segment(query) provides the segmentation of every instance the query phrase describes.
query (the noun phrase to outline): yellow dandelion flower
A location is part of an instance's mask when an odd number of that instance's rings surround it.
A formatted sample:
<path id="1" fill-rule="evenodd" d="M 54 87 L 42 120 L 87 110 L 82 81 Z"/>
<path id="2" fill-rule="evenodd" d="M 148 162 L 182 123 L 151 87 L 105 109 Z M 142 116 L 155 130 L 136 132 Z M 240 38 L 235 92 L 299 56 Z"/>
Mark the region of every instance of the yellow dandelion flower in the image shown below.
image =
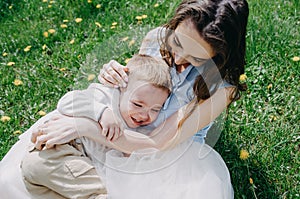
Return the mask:
<path id="1" fill-rule="evenodd" d="M 101 8 L 101 4 L 97 4 L 96 7 L 97 9 Z"/>
<path id="2" fill-rule="evenodd" d="M 115 26 L 111 26 L 111 29 L 115 29 L 117 27 Z"/>
<path id="3" fill-rule="evenodd" d="M 135 43 L 135 40 L 132 39 L 129 43 L 128 45 L 131 46 Z"/>
<path id="4" fill-rule="evenodd" d="M 32 46 L 26 46 L 28 47 L 24 48 L 24 52 L 26 52 L 30 51 L 31 47 Z"/>
<path id="5" fill-rule="evenodd" d="M 130 58 L 128 58 L 126 59 L 125 60 L 126 65 L 130 60 Z"/>
<path id="6" fill-rule="evenodd" d="M 154 7 L 158 7 L 159 5 L 157 2 L 154 6 Z"/>
<path id="7" fill-rule="evenodd" d="M 245 82 L 247 78 L 248 77 L 244 74 L 241 74 L 239 78 L 240 83 L 241 82 Z"/>
<path id="8" fill-rule="evenodd" d="M 116 26 L 118 23 L 117 22 L 113 22 L 112 25 L 112 26 Z"/>
<path id="9" fill-rule="evenodd" d="M 23 85 L 23 82 L 19 79 L 15 79 L 13 83 L 16 87 L 17 86 Z"/>
<path id="10" fill-rule="evenodd" d="M 136 16 L 137 21 L 138 20 L 142 20 L 142 16 Z"/>
<path id="11" fill-rule="evenodd" d="M 55 1 L 51 1 L 48 3 L 52 4 L 56 2 Z"/>
<path id="12" fill-rule="evenodd" d="M 271 121 L 276 121 L 277 119 L 277 117 L 273 115 L 271 117 Z"/>
<path id="13" fill-rule="evenodd" d="M 91 3 L 92 3 L 92 0 L 89 0 L 86 2 Z"/>
<path id="14" fill-rule="evenodd" d="M 94 80 L 96 76 L 93 74 L 89 74 L 87 78 L 88 81 L 90 81 Z"/>
<path id="15" fill-rule="evenodd" d="M 43 36 L 47 38 L 49 36 L 48 32 L 44 32 L 43 35 Z"/>
<path id="16" fill-rule="evenodd" d="M 291 59 L 295 62 L 296 62 L 300 60 L 300 57 L 299 56 L 295 56 Z"/>
<path id="17" fill-rule="evenodd" d="M 81 58 L 81 57 L 80 53 L 77 57 L 77 58 Z"/>
<path id="18" fill-rule="evenodd" d="M 240 159 L 245 160 L 249 158 L 249 152 L 247 150 L 243 149 L 240 151 Z"/>
<path id="19" fill-rule="evenodd" d="M 68 23 L 70 21 L 66 19 L 65 20 L 64 18 L 63 23 Z"/>
<path id="20" fill-rule="evenodd" d="M 7 66 L 11 66 L 15 65 L 15 62 L 9 62 L 8 61 Z"/>
<path id="21" fill-rule="evenodd" d="M 2 122 L 7 122 L 11 120 L 12 119 L 8 116 L 2 116 L 1 119 Z"/>
<path id="22" fill-rule="evenodd" d="M 254 183 L 252 178 L 249 178 L 249 183 L 252 185 Z"/>
<path id="23" fill-rule="evenodd" d="M 42 0 L 42 2 L 46 3 L 47 2 L 49 1 L 47 0 Z"/>
<path id="24" fill-rule="evenodd" d="M 41 116 L 45 116 L 46 114 L 46 112 L 42 110 L 40 110 L 37 114 Z"/>
<path id="25" fill-rule="evenodd" d="M 77 18 L 76 17 L 75 22 L 78 23 L 82 22 L 82 18 Z"/>
<path id="26" fill-rule="evenodd" d="M 272 88 L 272 84 L 269 84 L 267 87 L 267 89 L 271 89 Z"/>
<path id="27" fill-rule="evenodd" d="M 63 67 L 63 68 L 58 69 L 63 72 L 64 71 L 66 71 L 66 68 Z"/>
<path id="28" fill-rule="evenodd" d="M 13 5 L 11 5 L 7 8 L 12 9 L 13 7 Z"/>
<path id="29" fill-rule="evenodd" d="M 127 37 L 125 37 L 121 39 L 124 43 L 126 41 L 130 38 Z"/>
<path id="30" fill-rule="evenodd" d="M 61 24 L 60 27 L 63 28 L 67 28 L 67 25 L 65 24 Z"/>
<path id="31" fill-rule="evenodd" d="M 68 43 L 73 44 L 74 44 L 75 40 L 76 39 L 73 39 Z"/>
<path id="32" fill-rule="evenodd" d="M 48 33 L 53 34 L 57 31 L 54 29 L 50 29 L 49 28 Z"/>
<path id="33" fill-rule="evenodd" d="M 23 133 L 19 130 L 17 130 L 12 133 L 15 135 L 21 134 Z"/>
<path id="34" fill-rule="evenodd" d="M 53 6 L 49 4 L 48 7 L 49 8 L 51 8 Z"/>
<path id="35" fill-rule="evenodd" d="M 95 25 L 100 28 L 103 26 L 98 22 L 95 22 Z"/>
<path id="36" fill-rule="evenodd" d="M 45 43 L 42 47 L 43 51 L 44 50 L 48 47 L 47 46 Z"/>
<path id="37" fill-rule="evenodd" d="M 9 54 L 5 52 L 1 55 L 4 57 L 8 55 Z"/>
<path id="38" fill-rule="evenodd" d="M 143 15 L 141 16 L 143 19 L 147 18 L 147 15 Z"/>

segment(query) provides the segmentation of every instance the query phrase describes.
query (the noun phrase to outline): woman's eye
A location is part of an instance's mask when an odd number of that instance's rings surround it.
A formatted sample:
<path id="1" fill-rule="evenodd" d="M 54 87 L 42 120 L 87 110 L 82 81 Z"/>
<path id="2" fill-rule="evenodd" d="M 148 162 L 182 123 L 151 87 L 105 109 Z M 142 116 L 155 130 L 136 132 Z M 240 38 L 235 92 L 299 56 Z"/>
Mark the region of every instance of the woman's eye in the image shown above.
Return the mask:
<path id="1" fill-rule="evenodd" d="M 195 57 L 193 57 L 194 61 L 199 62 L 203 62 L 207 60 L 205 59 Z"/>
<path id="2" fill-rule="evenodd" d="M 181 45 L 178 41 L 176 37 L 174 35 L 174 37 L 173 41 L 175 45 L 181 47 Z"/>

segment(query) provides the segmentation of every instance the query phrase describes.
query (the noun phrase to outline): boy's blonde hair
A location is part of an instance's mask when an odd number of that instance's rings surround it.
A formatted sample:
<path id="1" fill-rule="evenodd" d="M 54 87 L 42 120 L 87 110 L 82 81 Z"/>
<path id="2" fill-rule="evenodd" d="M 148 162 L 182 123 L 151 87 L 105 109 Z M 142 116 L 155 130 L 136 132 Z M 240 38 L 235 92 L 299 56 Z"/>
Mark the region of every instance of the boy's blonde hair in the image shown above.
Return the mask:
<path id="1" fill-rule="evenodd" d="M 129 68 L 128 74 L 128 78 L 130 82 L 133 78 L 135 80 L 139 80 L 151 83 L 154 86 L 165 90 L 169 92 L 169 94 L 172 90 L 171 75 L 170 77 L 169 67 L 166 63 L 166 62 L 161 59 L 150 56 L 149 55 L 137 54 L 132 57 L 127 64 L 128 70 Z"/>

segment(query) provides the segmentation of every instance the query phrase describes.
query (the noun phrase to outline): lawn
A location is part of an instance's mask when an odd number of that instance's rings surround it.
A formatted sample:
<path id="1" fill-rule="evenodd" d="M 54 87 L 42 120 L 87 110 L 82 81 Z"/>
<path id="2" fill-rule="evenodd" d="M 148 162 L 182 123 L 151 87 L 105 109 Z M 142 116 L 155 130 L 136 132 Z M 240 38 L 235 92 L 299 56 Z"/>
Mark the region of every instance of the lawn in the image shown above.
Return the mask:
<path id="1" fill-rule="evenodd" d="M 111 59 L 115 59 L 124 64 L 131 55 L 137 52 L 141 40 L 148 30 L 167 22 L 180 0 L 174 0 L 121 0 L 117 1 L 99 0 L 56 1 L 38 0 L 1 0 L 0 5 L 0 118 L 0 155 L 1 159 L 22 133 L 41 117 L 55 108 L 57 102 L 64 93 L 75 88 L 83 88 L 92 82 L 97 82 L 97 75 L 102 65 Z M 300 156 L 299 99 L 300 87 L 299 83 L 300 69 L 300 4 L 298 0 L 249 0 L 250 12 L 247 39 L 247 61 L 246 72 L 248 88 L 240 100 L 232 104 L 228 111 L 221 136 L 215 147 L 224 159 L 230 171 L 236 198 L 296 199 L 300 197 Z"/>

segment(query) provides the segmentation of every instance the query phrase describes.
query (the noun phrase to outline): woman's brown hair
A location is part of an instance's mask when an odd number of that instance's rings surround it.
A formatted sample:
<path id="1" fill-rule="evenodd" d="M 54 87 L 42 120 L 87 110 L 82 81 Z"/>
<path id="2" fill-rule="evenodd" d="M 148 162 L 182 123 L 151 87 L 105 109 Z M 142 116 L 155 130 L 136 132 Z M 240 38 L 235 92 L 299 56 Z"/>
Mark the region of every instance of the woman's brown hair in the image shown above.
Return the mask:
<path id="1" fill-rule="evenodd" d="M 171 55 L 172 51 L 168 43 L 169 38 L 180 23 L 185 20 L 190 20 L 194 25 L 198 31 L 199 35 L 208 43 L 209 43 L 215 52 L 215 56 L 205 64 L 203 73 L 197 77 L 194 86 L 194 92 L 198 102 L 207 99 L 216 92 L 220 83 L 224 80 L 232 85 L 236 87 L 235 91 L 232 96 L 232 100 L 238 99 L 241 91 L 245 90 L 246 85 L 239 83 L 239 76 L 244 73 L 246 42 L 246 28 L 249 11 L 247 2 L 243 0 L 184 0 L 177 9 L 173 18 L 164 26 L 166 31 L 165 36 L 162 41 L 161 50 L 162 55 L 170 66 L 174 64 L 174 59 Z M 211 66 L 213 65 L 217 66 L 217 68 Z"/>
<path id="2" fill-rule="evenodd" d="M 237 100 L 240 96 L 240 91 L 246 90 L 246 84 L 239 81 L 240 75 L 244 73 L 246 44 L 246 29 L 249 12 L 248 4 L 246 0 L 184 0 L 175 11 L 175 14 L 171 20 L 166 24 L 162 30 L 167 31 L 163 35 L 160 51 L 166 62 L 171 66 L 175 64 L 172 55 L 172 50 L 168 42 L 170 37 L 179 24 L 185 20 L 189 20 L 197 30 L 200 36 L 211 46 L 214 51 L 215 55 L 203 65 L 203 71 L 196 79 L 193 88 L 195 96 L 195 102 L 194 106 L 188 115 L 193 111 L 197 103 L 207 99 L 215 93 L 224 80 L 235 87 L 234 92 L 230 95 L 231 101 Z"/>

